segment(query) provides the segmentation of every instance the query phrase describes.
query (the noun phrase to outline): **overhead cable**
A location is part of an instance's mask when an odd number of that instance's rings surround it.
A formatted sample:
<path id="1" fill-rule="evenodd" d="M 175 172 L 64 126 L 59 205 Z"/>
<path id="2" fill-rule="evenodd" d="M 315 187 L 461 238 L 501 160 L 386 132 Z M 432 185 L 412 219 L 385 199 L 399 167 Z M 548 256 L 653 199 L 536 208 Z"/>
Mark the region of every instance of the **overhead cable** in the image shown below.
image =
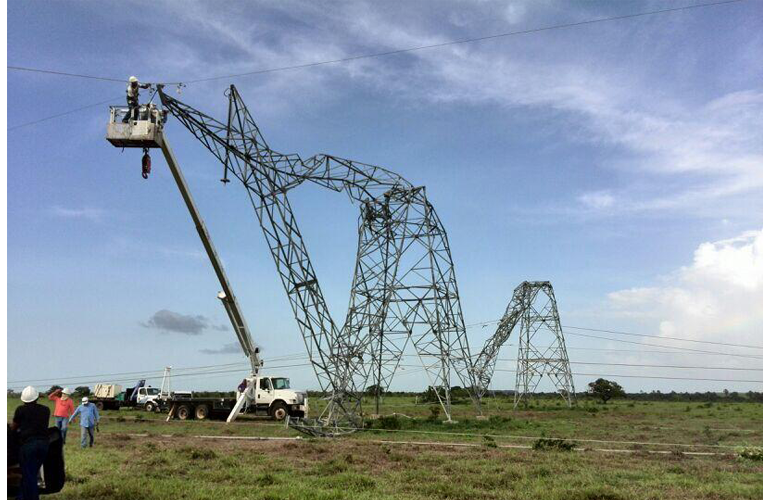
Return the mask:
<path id="1" fill-rule="evenodd" d="M 645 334 L 632 333 L 614 330 L 608 330 L 592 328 L 562 325 L 565 328 L 587 331 L 606 333 L 629 336 L 655 338 L 659 339 L 672 340 L 687 342 L 707 344 L 735 347 L 739 347 L 757 349 L 763 349 L 763 346 L 740 344 L 719 342 L 693 339 Z"/>
<path id="2" fill-rule="evenodd" d="M 535 33 L 620 20 L 695 9 L 743 2 L 748 0 L 726 0 L 724 1 L 670 8 L 582 21 L 509 32 L 477 37 L 453 40 L 439 43 L 365 54 L 329 60 L 310 62 L 301 64 L 270 68 L 235 74 L 225 75 L 174 82 L 163 82 L 169 85 L 177 84 L 181 85 L 198 83 L 299 69 L 315 67 L 324 65 L 341 63 L 369 58 L 373 58 L 406 53 L 449 46 Z M 10 70 L 32 72 L 62 76 L 124 83 L 124 79 L 113 78 L 18 66 L 6 66 Z M 110 101 L 105 101 L 8 128 L 8 131 L 35 124 L 105 103 Z"/>

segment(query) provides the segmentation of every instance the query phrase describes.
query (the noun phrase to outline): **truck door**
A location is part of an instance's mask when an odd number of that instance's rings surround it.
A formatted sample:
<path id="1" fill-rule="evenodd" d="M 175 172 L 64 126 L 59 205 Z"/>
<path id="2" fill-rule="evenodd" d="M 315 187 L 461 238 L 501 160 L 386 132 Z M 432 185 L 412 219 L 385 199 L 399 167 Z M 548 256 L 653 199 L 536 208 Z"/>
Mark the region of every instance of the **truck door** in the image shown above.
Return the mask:
<path id="1" fill-rule="evenodd" d="M 272 386 L 269 377 L 261 377 L 255 391 L 256 396 L 255 400 L 257 405 L 268 405 L 272 403 Z"/>

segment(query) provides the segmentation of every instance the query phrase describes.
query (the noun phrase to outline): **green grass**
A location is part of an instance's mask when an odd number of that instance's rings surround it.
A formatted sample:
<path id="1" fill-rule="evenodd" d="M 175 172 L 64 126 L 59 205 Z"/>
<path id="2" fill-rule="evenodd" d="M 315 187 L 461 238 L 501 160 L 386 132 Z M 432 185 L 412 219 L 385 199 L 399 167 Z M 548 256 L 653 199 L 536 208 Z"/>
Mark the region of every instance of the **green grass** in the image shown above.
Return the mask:
<path id="1" fill-rule="evenodd" d="M 299 434 L 264 418 L 243 419 L 231 425 L 220 422 L 164 422 L 164 415 L 125 410 L 105 412 L 94 449 L 79 449 L 79 428 L 73 427 L 65 450 L 68 482 L 58 499 L 182 498 L 309 499 L 357 498 L 396 499 L 622 499 L 719 499 L 762 498 L 762 462 L 742 459 L 733 453 L 744 447 L 761 447 L 762 405 L 753 403 L 716 403 L 710 406 L 693 403 L 616 401 L 606 405 L 583 401 L 578 409 L 568 409 L 557 401 L 540 401 L 525 411 L 513 412 L 509 399 L 490 399 L 484 408 L 489 420 L 477 420 L 470 405 L 457 405 L 453 408 L 454 426 L 432 419 L 430 405 L 417 405 L 411 397 L 389 398 L 379 412 L 383 415 L 404 414 L 414 418 L 399 416 L 369 421 L 370 429 L 344 438 L 279 441 L 241 441 L 198 439 L 197 435 L 294 437 Z M 561 438 L 589 451 L 575 451 L 559 445 L 530 449 L 538 438 Z M 691 444 L 696 448 L 585 442 L 581 439 Z M 702 456 L 648 454 L 646 450 L 715 451 L 726 455 Z M 419 445 L 414 442 L 459 443 L 472 446 Z M 19 401 L 8 399 L 9 418 Z M 598 449 L 633 450 L 625 453 L 605 453 Z"/>

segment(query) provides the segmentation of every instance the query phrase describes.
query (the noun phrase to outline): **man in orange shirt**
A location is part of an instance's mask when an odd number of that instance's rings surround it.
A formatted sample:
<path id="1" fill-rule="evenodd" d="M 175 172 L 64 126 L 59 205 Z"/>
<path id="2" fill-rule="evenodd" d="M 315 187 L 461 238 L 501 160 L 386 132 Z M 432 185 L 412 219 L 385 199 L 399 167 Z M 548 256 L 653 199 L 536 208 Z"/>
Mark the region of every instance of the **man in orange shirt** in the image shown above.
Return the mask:
<path id="1" fill-rule="evenodd" d="M 70 396 L 72 392 L 69 388 L 57 389 L 48 396 L 50 400 L 55 401 L 54 417 L 56 427 L 59 428 L 62 438 L 62 443 L 65 444 L 69 418 L 74 412 L 74 404 Z"/>

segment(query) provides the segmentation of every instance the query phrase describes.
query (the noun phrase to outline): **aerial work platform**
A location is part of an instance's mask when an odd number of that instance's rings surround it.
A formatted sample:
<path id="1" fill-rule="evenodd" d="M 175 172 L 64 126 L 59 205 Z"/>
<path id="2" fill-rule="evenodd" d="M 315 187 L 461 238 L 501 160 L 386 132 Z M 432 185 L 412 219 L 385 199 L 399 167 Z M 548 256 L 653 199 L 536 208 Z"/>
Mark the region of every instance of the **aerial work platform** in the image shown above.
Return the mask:
<path id="1" fill-rule="evenodd" d="M 157 108 L 154 104 L 149 104 L 138 107 L 136 119 L 125 119 L 129 113 L 129 107 L 110 107 L 110 119 L 107 129 L 107 140 L 116 147 L 127 148 L 161 148 L 163 126 L 166 120 L 166 112 Z"/>

